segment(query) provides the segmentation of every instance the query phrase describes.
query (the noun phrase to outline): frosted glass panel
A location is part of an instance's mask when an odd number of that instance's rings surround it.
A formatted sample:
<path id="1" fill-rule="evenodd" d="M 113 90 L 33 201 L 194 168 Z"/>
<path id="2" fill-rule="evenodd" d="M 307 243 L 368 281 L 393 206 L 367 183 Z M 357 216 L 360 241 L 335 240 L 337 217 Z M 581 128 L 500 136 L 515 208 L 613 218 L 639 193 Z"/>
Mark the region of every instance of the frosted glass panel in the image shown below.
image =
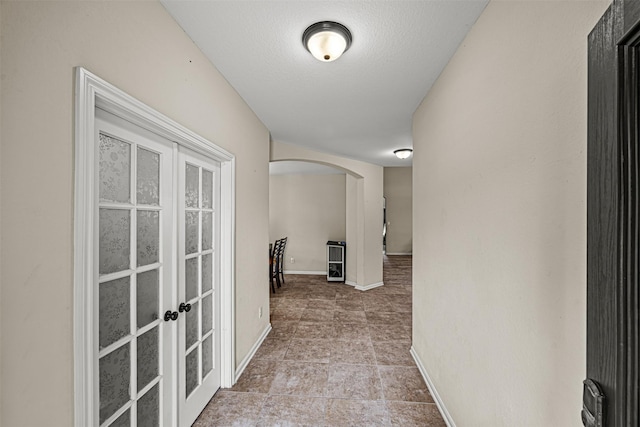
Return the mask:
<path id="1" fill-rule="evenodd" d="M 198 328 L 199 312 L 198 314 L 199 303 L 195 303 L 191 305 L 191 310 L 188 312 L 186 312 L 186 345 L 185 350 L 192 346 L 199 339 Z"/>
<path id="2" fill-rule="evenodd" d="M 202 207 L 208 209 L 213 208 L 213 173 L 209 171 L 203 169 L 202 174 Z"/>
<path id="3" fill-rule="evenodd" d="M 209 212 L 203 212 L 202 215 L 203 216 L 202 223 L 202 251 L 207 250 L 212 248 L 212 244 L 213 220 L 213 213 Z"/>
<path id="4" fill-rule="evenodd" d="M 137 211 L 137 265 L 142 266 L 158 262 L 159 258 L 159 211 Z"/>
<path id="5" fill-rule="evenodd" d="M 141 328 L 146 325 L 159 318 L 159 289 L 158 270 L 152 270 L 137 275 L 137 327 Z"/>
<path id="6" fill-rule="evenodd" d="M 99 284 L 99 345 L 100 349 L 104 348 L 130 333 L 130 277 L 123 278 Z"/>
<path id="7" fill-rule="evenodd" d="M 194 298 L 198 295 L 198 257 L 194 258 L 188 259 L 185 262 L 185 284 L 186 300 L 188 301 Z"/>
<path id="8" fill-rule="evenodd" d="M 99 381 L 100 423 L 102 423 L 120 408 L 129 401 L 130 371 L 130 352 L 129 343 L 117 349 L 100 359 L 99 364 Z"/>
<path id="9" fill-rule="evenodd" d="M 188 254 L 194 253 L 198 251 L 198 240 L 199 212 L 185 212 L 185 253 Z"/>
<path id="10" fill-rule="evenodd" d="M 186 166 L 185 201 L 187 207 L 195 208 L 199 207 L 199 168 L 188 164 Z"/>
<path id="11" fill-rule="evenodd" d="M 99 177 L 100 182 L 99 195 L 101 201 L 125 203 L 130 203 L 131 157 L 131 146 L 127 143 L 100 133 L 99 138 L 99 170 L 100 168 Z"/>
<path id="12" fill-rule="evenodd" d="M 212 353 L 213 355 L 212 346 L 213 341 L 212 336 L 210 336 L 204 340 L 202 346 L 202 378 L 204 379 L 207 374 L 212 370 L 213 366 L 213 360 Z"/>
<path id="13" fill-rule="evenodd" d="M 137 203 L 148 205 L 159 205 L 160 169 L 160 155 L 142 148 L 137 148 L 138 155 L 137 160 Z"/>
<path id="14" fill-rule="evenodd" d="M 150 389 L 147 393 L 138 400 L 137 411 L 137 427 L 155 427 L 159 426 L 159 385 L 157 384 Z"/>
<path id="15" fill-rule="evenodd" d="M 158 376 L 158 359 L 159 355 L 158 340 L 158 327 L 155 327 L 137 338 L 137 382 L 138 392 L 150 383 L 154 379 Z"/>
<path id="16" fill-rule="evenodd" d="M 191 353 L 186 356 L 186 394 L 188 397 L 198 384 L 198 348 L 196 347 Z"/>
<path id="17" fill-rule="evenodd" d="M 202 334 L 204 335 L 212 329 L 212 316 L 213 312 L 212 303 L 212 296 L 210 295 L 202 299 Z"/>
<path id="18" fill-rule="evenodd" d="M 202 293 L 204 293 L 211 289 L 213 284 L 212 282 L 213 278 L 213 267 L 212 254 L 202 255 Z"/>
<path id="19" fill-rule="evenodd" d="M 130 409 L 127 409 L 124 413 L 119 416 L 109 427 L 130 427 L 131 421 L 131 413 Z"/>
<path id="20" fill-rule="evenodd" d="M 130 265 L 130 210 L 100 209 L 99 216 L 99 228 L 100 232 L 99 243 L 99 270 L 100 274 L 106 274 L 120 271 L 128 269 Z"/>

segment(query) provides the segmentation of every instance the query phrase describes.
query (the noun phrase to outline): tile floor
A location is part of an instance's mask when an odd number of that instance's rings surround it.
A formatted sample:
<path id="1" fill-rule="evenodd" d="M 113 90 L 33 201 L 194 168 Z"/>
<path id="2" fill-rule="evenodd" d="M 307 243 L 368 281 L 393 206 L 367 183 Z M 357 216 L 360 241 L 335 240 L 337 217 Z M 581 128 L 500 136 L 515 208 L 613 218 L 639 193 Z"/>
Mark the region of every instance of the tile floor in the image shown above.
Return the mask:
<path id="1" fill-rule="evenodd" d="M 328 283 L 325 276 L 286 275 L 286 283 L 270 298 L 272 330 L 234 387 L 218 391 L 193 426 L 446 426 L 409 352 L 411 344 L 411 256 L 388 256 L 384 263 L 384 286 L 364 292 L 344 284 Z"/>

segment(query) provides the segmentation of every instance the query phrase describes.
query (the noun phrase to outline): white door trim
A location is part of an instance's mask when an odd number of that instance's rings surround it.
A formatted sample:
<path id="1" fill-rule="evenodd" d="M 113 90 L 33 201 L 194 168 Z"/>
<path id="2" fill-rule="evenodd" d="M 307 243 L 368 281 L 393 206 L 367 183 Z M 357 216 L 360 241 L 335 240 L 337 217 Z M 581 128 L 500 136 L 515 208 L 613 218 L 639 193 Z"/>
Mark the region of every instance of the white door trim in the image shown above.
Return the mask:
<path id="1" fill-rule="evenodd" d="M 232 387 L 234 379 L 235 341 L 234 277 L 235 255 L 235 156 L 222 148 L 196 134 L 81 67 L 76 67 L 75 119 L 74 260 L 74 418 L 76 427 L 92 425 L 98 399 L 95 393 L 94 363 L 92 349 L 97 338 L 97 327 L 94 323 L 93 303 L 94 293 L 91 285 L 94 275 L 94 229 L 93 205 L 97 199 L 95 178 L 97 170 L 97 164 L 94 143 L 94 122 L 96 106 L 203 155 L 220 162 L 221 207 L 220 260 L 221 344 L 221 387 Z"/>

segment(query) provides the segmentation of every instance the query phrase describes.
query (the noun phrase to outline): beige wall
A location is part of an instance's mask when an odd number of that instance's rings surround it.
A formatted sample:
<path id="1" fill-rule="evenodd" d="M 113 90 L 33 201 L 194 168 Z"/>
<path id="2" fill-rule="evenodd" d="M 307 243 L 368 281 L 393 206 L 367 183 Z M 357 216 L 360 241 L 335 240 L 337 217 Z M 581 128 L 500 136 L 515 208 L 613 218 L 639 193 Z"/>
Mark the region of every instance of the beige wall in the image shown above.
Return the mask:
<path id="1" fill-rule="evenodd" d="M 386 202 L 387 229 L 386 246 L 386 254 L 412 254 L 412 167 L 386 167 L 384 170 L 384 195 Z"/>
<path id="2" fill-rule="evenodd" d="M 582 380 L 585 374 L 586 186 L 587 35 L 607 7 L 607 2 L 569 1 L 494 1 L 489 4 L 414 116 L 414 313 L 413 346 L 457 426 L 580 426 Z"/>
<path id="3" fill-rule="evenodd" d="M 363 250 L 359 250 L 359 246 L 362 244 L 360 236 L 364 235 L 364 223 L 362 219 L 364 215 L 363 210 L 364 206 L 359 199 L 358 195 L 363 193 L 363 183 L 364 179 L 348 174 L 345 176 L 346 182 L 346 242 L 356 242 L 356 244 L 348 244 L 346 256 L 346 273 L 345 278 L 347 283 L 357 283 L 358 277 L 364 277 L 364 258 L 362 255 Z"/>
<path id="4" fill-rule="evenodd" d="M 158 2 L 114 2 L 3 1 L 1 5 L 2 73 L 1 119 L 2 157 L 1 171 L 2 289 L 1 323 L 2 327 L 2 394 L 1 421 L 5 426 L 69 426 L 73 424 L 73 292 L 73 227 L 74 67 L 83 66 L 121 89 L 236 155 L 236 249 L 237 253 L 236 290 L 237 313 L 236 358 L 241 361 L 267 325 L 267 315 L 258 320 L 258 306 L 268 307 L 265 252 L 268 242 L 268 131 L 234 90 L 206 59 Z"/>
<path id="5" fill-rule="evenodd" d="M 355 247 L 356 277 L 352 284 L 365 288 L 383 283 L 382 268 L 383 180 L 383 167 L 372 164 L 314 151 L 298 146 L 272 141 L 271 146 L 270 159 L 274 161 L 287 160 L 296 160 L 316 162 L 340 168 L 350 173 L 356 182 L 351 182 L 351 178 L 347 178 L 347 198 L 346 202 L 347 216 L 346 232 L 347 238 L 347 280 L 351 281 L 350 271 L 354 271 L 352 258 L 354 253 L 351 248 Z M 352 190 L 357 193 L 355 199 L 351 195 Z M 354 209 L 358 210 L 355 216 L 351 213 Z"/>
<path id="6" fill-rule="evenodd" d="M 345 221 L 346 223 L 345 210 L 346 183 L 345 174 L 309 175 L 271 175 L 270 179 L 269 206 L 270 242 L 282 237 L 288 237 L 285 253 L 285 271 L 316 272 L 326 272 L 326 241 L 331 240 L 346 240 Z M 292 256 L 296 262 L 291 263 Z"/>

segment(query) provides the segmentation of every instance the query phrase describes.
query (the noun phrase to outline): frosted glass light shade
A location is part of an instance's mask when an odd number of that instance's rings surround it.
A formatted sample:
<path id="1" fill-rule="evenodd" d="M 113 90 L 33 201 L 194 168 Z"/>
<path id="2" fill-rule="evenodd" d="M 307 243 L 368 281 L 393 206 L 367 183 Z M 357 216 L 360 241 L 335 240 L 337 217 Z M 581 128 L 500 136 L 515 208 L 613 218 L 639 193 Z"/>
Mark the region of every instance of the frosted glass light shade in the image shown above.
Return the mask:
<path id="1" fill-rule="evenodd" d="M 324 62 L 330 62 L 339 58 L 345 50 L 347 43 L 343 36 L 337 33 L 329 31 L 323 31 L 312 35 L 308 42 L 307 46 L 311 54 L 317 59 Z"/>
<path id="2" fill-rule="evenodd" d="M 412 149 L 407 148 L 405 149 L 399 149 L 394 151 L 394 154 L 400 159 L 405 159 L 411 156 L 412 152 Z"/>
<path id="3" fill-rule="evenodd" d="M 306 29 L 303 35 L 303 43 L 306 49 L 317 59 L 323 62 L 330 62 L 339 58 L 350 46 L 352 38 L 348 29 L 342 25 L 336 22 L 324 21 L 312 25 Z"/>

